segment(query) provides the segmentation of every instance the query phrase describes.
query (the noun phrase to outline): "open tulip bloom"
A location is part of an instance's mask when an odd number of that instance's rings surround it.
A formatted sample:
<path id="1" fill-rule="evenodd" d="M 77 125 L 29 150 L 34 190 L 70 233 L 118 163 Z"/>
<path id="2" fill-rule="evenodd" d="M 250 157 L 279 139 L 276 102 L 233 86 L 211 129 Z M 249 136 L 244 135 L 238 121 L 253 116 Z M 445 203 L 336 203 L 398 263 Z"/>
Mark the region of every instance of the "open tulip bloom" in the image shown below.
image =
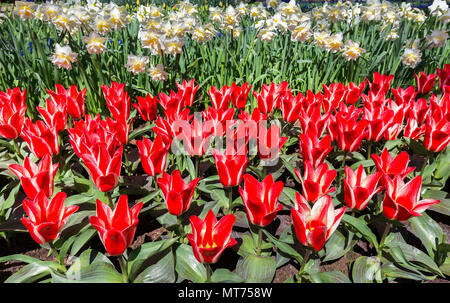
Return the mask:
<path id="1" fill-rule="evenodd" d="M 272 222 L 277 214 L 283 207 L 281 204 L 278 204 L 278 199 L 284 187 L 283 181 L 274 182 L 272 175 L 270 173 L 262 182 L 258 182 L 256 178 L 249 174 L 245 174 L 244 177 L 244 187 L 238 189 L 246 209 L 247 217 L 252 224 L 262 227 L 266 226 Z"/>
<path id="2" fill-rule="evenodd" d="M 335 210 L 330 196 L 326 195 L 319 198 L 311 208 L 308 202 L 304 197 L 297 193 L 296 196 L 296 207 L 291 209 L 291 215 L 297 238 L 303 244 L 311 247 L 317 251 L 321 250 L 325 243 L 337 228 L 345 212 L 346 206 Z"/>
<path id="3" fill-rule="evenodd" d="M 112 256 L 123 254 L 127 247 L 131 245 L 139 221 L 138 219 L 138 215 L 143 206 L 142 202 L 138 203 L 130 209 L 128 205 L 128 197 L 125 195 L 121 195 L 114 210 L 112 210 L 109 206 L 97 199 L 96 202 L 96 216 L 92 216 L 88 219 L 90 223 L 98 232 L 101 240 L 108 254 Z"/>
<path id="4" fill-rule="evenodd" d="M 51 200 L 48 199 L 44 192 L 39 192 L 33 200 L 25 199 L 22 203 L 24 209 L 29 218 L 23 217 L 22 222 L 26 227 L 30 233 L 31 236 L 37 243 L 42 244 L 55 240 L 59 237 L 61 229 L 63 228 L 67 221 L 69 216 L 78 210 L 80 206 L 73 205 L 65 208 L 64 205 L 67 196 L 66 193 L 62 192 L 57 193 Z"/>
<path id="5" fill-rule="evenodd" d="M 346 205 L 351 208 L 356 209 L 361 211 L 366 207 L 373 196 L 380 191 L 381 191 L 382 187 L 377 187 L 378 182 L 382 175 L 380 172 L 376 172 L 368 176 L 366 174 L 362 163 L 355 172 L 350 167 L 346 166 L 345 168 L 344 191 L 344 200 Z"/>
<path id="6" fill-rule="evenodd" d="M 200 178 L 197 178 L 186 184 L 182 178 L 179 170 L 174 170 L 171 175 L 170 175 L 165 172 L 162 173 L 162 177 L 157 179 L 157 182 L 164 196 L 167 206 L 169 213 L 173 215 L 178 216 L 185 212 L 189 209 L 194 194 L 195 188 Z"/>
<path id="7" fill-rule="evenodd" d="M 234 215 L 230 214 L 223 217 L 218 221 L 212 210 L 209 210 L 204 220 L 201 219 L 195 215 L 190 217 L 190 220 L 192 228 L 192 233 L 187 235 L 187 237 L 193 249 L 194 256 L 201 263 L 216 263 L 225 249 L 233 246 L 237 243 L 235 239 L 231 237 L 231 231 L 236 219 Z"/>

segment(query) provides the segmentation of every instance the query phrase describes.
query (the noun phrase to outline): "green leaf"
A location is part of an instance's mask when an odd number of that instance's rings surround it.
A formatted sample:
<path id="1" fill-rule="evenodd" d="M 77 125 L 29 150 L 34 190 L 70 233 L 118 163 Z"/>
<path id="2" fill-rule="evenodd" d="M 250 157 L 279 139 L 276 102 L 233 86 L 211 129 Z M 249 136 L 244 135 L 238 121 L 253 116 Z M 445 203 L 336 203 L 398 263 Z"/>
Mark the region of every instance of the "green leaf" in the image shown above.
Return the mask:
<path id="1" fill-rule="evenodd" d="M 191 246 L 185 244 L 181 244 L 176 251 L 176 270 L 179 276 L 179 280 L 187 279 L 195 283 L 200 283 L 206 281 L 206 269 L 204 265 L 199 262 L 195 257 Z"/>
<path id="2" fill-rule="evenodd" d="M 346 214 L 344 214 L 342 221 L 347 224 L 353 227 L 354 228 L 360 233 L 377 249 L 378 249 L 378 242 L 377 242 L 375 234 L 371 231 L 366 222 L 359 218 L 356 218 Z"/>
<path id="3" fill-rule="evenodd" d="M 275 274 L 276 268 L 276 260 L 270 256 L 264 256 L 248 255 L 239 260 L 236 267 L 236 273 L 240 275 L 246 283 L 268 283 L 272 282 Z"/>
<path id="4" fill-rule="evenodd" d="M 238 253 L 241 256 L 251 255 L 256 253 L 256 247 L 252 236 L 248 234 L 244 234 L 241 236 L 242 242 L 242 243 L 239 248 Z"/>
<path id="5" fill-rule="evenodd" d="M 388 279 L 386 280 L 391 281 L 397 278 L 408 279 L 416 280 L 417 281 L 428 280 L 432 280 L 436 278 L 436 276 L 435 275 L 431 276 L 426 276 L 421 273 L 416 273 L 405 270 L 398 267 L 394 264 L 392 263 L 383 264 L 381 268 L 381 274 L 383 278 L 384 279 Z"/>
<path id="6" fill-rule="evenodd" d="M 70 254 L 71 255 L 73 256 L 77 254 L 80 250 L 96 233 L 96 229 L 92 228 L 87 228 L 87 229 L 79 234 L 75 240 L 72 246 Z"/>
<path id="7" fill-rule="evenodd" d="M 59 275 L 52 274 L 53 282 L 58 283 L 118 283 L 122 283 L 123 279 L 122 274 L 118 272 L 112 264 L 108 262 L 97 261 L 92 263 L 87 266 L 82 268 L 82 270 L 69 272 L 65 275 L 67 280 L 63 280 Z"/>
<path id="8" fill-rule="evenodd" d="M 20 270 L 13 274 L 4 281 L 4 283 L 30 283 L 35 282 L 41 279 L 50 274 L 50 270 L 49 267 L 43 265 L 38 263 L 30 263 L 21 268 Z"/>
<path id="9" fill-rule="evenodd" d="M 437 245 L 444 241 L 444 234 L 441 228 L 438 223 L 431 218 L 425 213 L 423 213 L 422 216 L 416 217 L 412 217 L 409 221 L 411 225 L 414 234 L 419 238 L 426 249 L 428 254 L 434 259 L 434 253 L 437 249 Z"/>
<path id="10" fill-rule="evenodd" d="M 178 237 L 174 237 L 174 238 L 152 242 L 145 243 L 140 246 L 134 250 L 129 254 L 127 266 L 130 280 L 134 280 L 134 278 L 141 272 L 141 268 L 145 261 L 149 259 L 153 256 L 164 251 L 173 245 L 178 239 Z"/>
<path id="11" fill-rule="evenodd" d="M 381 273 L 381 264 L 380 260 L 376 257 L 359 256 L 354 262 L 352 272 L 352 276 L 353 282 L 358 283 L 371 283 L 375 281 L 380 283 L 382 282 Z"/>
<path id="12" fill-rule="evenodd" d="M 352 247 L 351 243 L 350 245 L 351 239 L 348 242 L 347 240 L 343 234 L 338 230 L 336 230 L 331 237 L 327 241 L 325 245 L 325 253 L 326 251 L 325 257 L 322 262 L 325 262 L 335 260 L 340 258 L 346 254 Z M 352 238 L 353 237 L 353 233 L 350 233 Z M 346 244 L 349 243 L 349 245 Z"/>
<path id="13" fill-rule="evenodd" d="M 56 270 L 62 270 L 64 269 L 61 265 L 56 262 L 52 261 L 43 261 L 33 257 L 21 254 L 15 254 L 7 256 L 1 257 L 0 258 L 0 263 L 3 263 L 9 261 L 18 261 L 30 264 L 36 263 L 42 266 Z"/>
<path id="14" fill-rule="evenodd" d="M 152 265 L 148 267 L 138 275 L 134 282 L 152 283 L 174 283 L 176 278 L 175 279 L 174 264 L 174 256 L 172 250 L 169 250 L 159 261 Z"/>
<path id="15" fill-rule="evenodd" d="M 322 272 L 309 274 L 310 280 L 314 283 L 351 283 L 351 282 L 347 276 L 343 273 L 339 271 L 333 271 L 329 272 Z"/>
<path id="16" fill-rule="evenodd" d="M 224 268 L 220 268 L 215 270 L 211 276 L 211 280 L 212 282 L 221 283 L 239 283 L 243 282 L 243 278 L 237 274 L 228 270 Z"/>
<path id="17" fill-rule="evenodd" d="M 271 242 L 277 247 L 277 250 L 279 250 L 288 255 L 294 258 L 299 262 L 301 263 L 303 261 L 303 257 L 293 248 L 288 244 L 281 241 L 277 239 L 268 232 L 267 231 L 263 229 L 264 234 L 268 237 Z"/>

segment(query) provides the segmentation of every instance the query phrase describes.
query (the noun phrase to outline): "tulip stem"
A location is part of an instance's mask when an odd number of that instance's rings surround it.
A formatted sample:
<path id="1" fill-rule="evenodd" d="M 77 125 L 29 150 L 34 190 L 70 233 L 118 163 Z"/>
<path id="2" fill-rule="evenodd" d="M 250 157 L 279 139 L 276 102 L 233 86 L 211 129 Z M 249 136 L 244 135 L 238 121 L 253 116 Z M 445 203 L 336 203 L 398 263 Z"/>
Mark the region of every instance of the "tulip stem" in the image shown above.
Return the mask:
<path id="1" fill-rule="evenodd" d="M 297 276 L 298 278 L 298 282 L 301 282 L 304 271 L 306 265 L 309 260 L 311 253 L 311 251 L 308 246 L 306 249 L 306 250 L 301 267 L 299 271 Z"/>
<path id="2" fill-rule="evenodd" d="M 205 263 L 206 267 L 206 283 L 211 283 L 211 273 L 212 271 L 210 263 Z"/>
<path id="3" fill-rule="evenodd" d="M 20 155 L 19 146 L 18 148 L 17 138 L 16 138 L 14 139 L 13 140 L 14 150 L 18 160 L 21 158 Z"/>
<path id="4" fill-rule="evenodd" d="M 196 178 L 199 177 L 199 168 L 200 158 L 201 157 L 197 156 L 195 158 L 195 176 Z"/>
<path id="5" fill-rule="evenodd" d="M 367 152 L 368 150 L 367 159 L 368 160 L 372 159 L 371 158 L 372 142 L 370 139 L 368 142 L 368 147 Z"/>
<path id="6" fill-rule="evenodd" d="M 261 255 L 262 245 L 262 241 L 263 237 L 262 232 L 262 228 L 259 228 L 258 233 L 258 241 L 257 252 L 257 256 L 260 256 Z"/>
<path id="7" fill-rule="evenodd" d="M 389 222 L 388 222 L 385 229 L 381 239 L 380 244 L 378 248 L 378 258 L 380 259 L 382 255 L 382 251 L 385 243 L 386 238 L 390 231 L 391 227 L 391 223 Z"/>
<path id="8" fill-rule="evenodd" d="M 62 260 L 53 242 L 51 241 L 49 242 L 48 242 L 50 249 L 54 256 L 57 260 L 60 265 L 65 269 L 66 269 L 63 259 Z"/>
<path id="9" fill-rule="evenodd" d="M 228 208 L 225 212 L 227 213 L 225 214 L 229 214 L 232 213 L 232 207 L 233 197 L 232 199 L 233 193 L 233 187 L 229 187 L 228 189 L 228 193 L 229 203 Z"/>
<path id="10" fill-rule="evenodd" d="M 123 282 L 125 283 L 129 283 L 127 268 L 126 263 L 127 263 L 123 255 L 122 255 L 117 259 L 119 259 L 119 263 L 120 265 L 121 271 L 123 278 Z"/>
<path id="11" fill-rule="evenodd" d="M 113 208 L 114 204 L 113 206 L 112 194 L 111 191 L 107 191 L 106 193 L 108 200 L 107 202 L 109 207 L 112 208 Z"/>
<path id="12" fill-rule="evenodd" d="M 339 170 L 338 186 L 340 186 L 341 182 L 341 180 L 343 173 L 345 169 L 345 166 L 347 154 L 349 152 L 345 151 L 344 150 L 344 154 L 343 157 L 340 172 Z"/>

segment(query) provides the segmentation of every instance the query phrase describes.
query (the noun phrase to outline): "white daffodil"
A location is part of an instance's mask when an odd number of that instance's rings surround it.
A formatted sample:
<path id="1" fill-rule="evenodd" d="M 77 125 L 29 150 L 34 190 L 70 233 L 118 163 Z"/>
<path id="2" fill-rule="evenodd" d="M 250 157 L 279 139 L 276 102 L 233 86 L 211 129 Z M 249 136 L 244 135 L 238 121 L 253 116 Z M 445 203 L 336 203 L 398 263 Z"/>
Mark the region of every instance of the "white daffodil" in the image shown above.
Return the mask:
<path id="1" fill-rule="evenodd" d="M 414 68 L 418 65 L 417 64 L 421 62 L 421 55 L 422 55 L 419 49 L 415 48 L 406 48 L 403 55 L 402 54 L 401 59 L 403 64 L 412 68 Z"/>
<path id="2" fill-rule="evenodd" d="M 345 58 L 347 61 L 354 60 L 354 61 L 360 57 L 365 51 L 364 49 L 360 47 L 358 42 L 354 42 L 351 40 L 347 40 L 344 45 L 343 48 L 342 53 Z"/>
<path id="3" fill-rule="evenodd" d="M 72 69 L 72 67 L 71 63 L 77 62 L 77 58 L 78 54 L 77 53 L 73 53 L 70 47 L 71 46 L 61 46 L 57 43 L 55 46 L 55 51 L 53 55 L 50 58 L 53 64 L 57 65 L 59 68 Z"/>
<path id="4" fill-rule="evenodd" d="M 436 48 L 445 45 L 447 38 L 448 40 L 448 35 L 446 31 L 444 30 L 435 29 L 431 34 L 426 37 L 427 39 L 427 45 L 428 45 L 432 48 Z"/>
<path id="5" fill-rule="evenodd" d="M 428 8 L 432 16 L 440 16 L 446 12 L 449 8 L 449 7 L 446 0 L 434 0 L 433 2 Z"/>
<path id="6" fill-rule="evenodd" d="M 155 81 L 165 81 L 168 77 L 168 73 L 164 71 L 164 66 L 161 64 L 154 66 L 152 64 L 149 70 L 149 76 Z"/>
<path id="7" fill-rule="evenodd" d="M 83 37 L 83 41 L 86 45 L 87 50 L 89 54 L 99 54 L 103 52 L 106 48 L 106 43 L 105 45 L 106 38 L 102 37 L 101 37 L 95 32 L 91 32 L 89 36 L 87 36 Z"/>
<path id="8" fill-rule="evenodd" d="M 149 62 L 149 57 L 147 56 L 142 56 L 128 55 L 128 61 L 125 65 L 126 68 L 135 75 L 146 72 L 146 67 Z"/>
<path id="9" fill-rule="evenodd" d="M 336 33 L 338 34 L 334 34 L 326 38 L 326 40 L 325 49 L 334 53 L 335 53 L 340 50 L 340 49 L 343 44 L 343 34 L 341 33 Z"/>
<path id="10" fill-rule="evenodd" d="M 294 29 L 291 34 L 291 40 L 294 41 L 305 42 L 309 40 L 313 35 L 313 34 L 310 28 L 310 24 L 308 23 L 303 23 L 305 24 L 301 24 Z"/>
<path id="11" fill-rule="evenodd" d="M 33 18 L 37 5 L 32 2 L 27 2 L 17 1 L 16 0 L 15 5 L 13 12 L 14 15 L 18 15 L 19 16 L 21 20 L 29 19 Z"/>

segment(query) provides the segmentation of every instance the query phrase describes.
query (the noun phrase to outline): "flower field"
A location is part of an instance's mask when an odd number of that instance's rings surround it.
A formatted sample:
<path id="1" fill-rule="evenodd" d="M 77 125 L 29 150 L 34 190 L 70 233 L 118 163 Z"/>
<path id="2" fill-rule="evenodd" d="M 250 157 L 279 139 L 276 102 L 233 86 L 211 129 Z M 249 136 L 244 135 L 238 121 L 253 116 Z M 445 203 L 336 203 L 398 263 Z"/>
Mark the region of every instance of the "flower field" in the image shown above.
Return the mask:
<path id="1" fill-rule="evenodd" d="M 91 0 L 53 3 L 15 2 L 0 13 L 0 229 L 1 240 L 0 275 L 4 283 L 40 282 L 59 283 L 156 283 L 194 282 L 325 283 L 449 282 L 450 272 L 450 180 L 450 78 L 449 7 L 446 1 L 435 0 L 426 5 L 372 0 L 365 2 L 301 3 L 270 0 L 263 2 L 152 2 L 104 3 Z"/>

